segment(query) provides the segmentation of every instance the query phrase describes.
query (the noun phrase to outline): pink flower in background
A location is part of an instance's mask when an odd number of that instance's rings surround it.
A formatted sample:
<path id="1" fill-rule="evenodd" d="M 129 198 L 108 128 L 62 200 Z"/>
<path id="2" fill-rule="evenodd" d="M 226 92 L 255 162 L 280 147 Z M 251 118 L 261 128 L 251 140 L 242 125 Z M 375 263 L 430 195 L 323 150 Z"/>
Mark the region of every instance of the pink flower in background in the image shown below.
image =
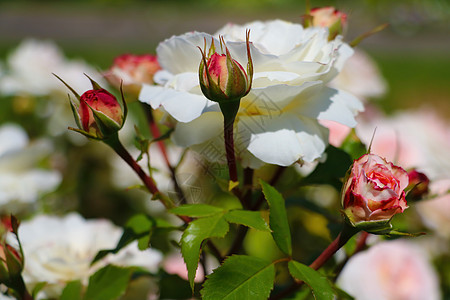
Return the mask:
<path id="1" fill-rule="evenodd" d="M 432 181 L 436 179 L 450 179 L 450 161 L 449 157 L 450 149 L 450 124 L 446 122 L 436 113 L 428 109 L 419 109 L 421 110 L 402 112 L 389 117 L 377 115 L 369 118 L 360 118 L 356 131 L 358 136 L 367 145 L 369 145 L 375 129 L 376 131 L 372 146 L 372 152 L 384 157 L 388 160 L 403 166 L 405 169 L 415 168 L 419 171 L 425 173 Z"/>
<path id="2" fill-rule="evenodd" d="M 440 300 L 439 284 L 437 275 L 425 253 L 413 244 L 402 240 L 383 242 L 373 246 L 367 250 L 359 253 L 352 257 L 345 266 L 338 278 L 337 282 L 338 286 L 354 297 L 359 300 L 378 300 L 382 299 L 397 300 Z"/>
<path id="3" fill-rule="evenodd" d="M 416 210 L 419 214 L 424 224 L 429 228 L 434 230 L 438 236 L 440 236 L 450 240 L 450 179 L 443 180 L 437 180 L 431 183 L 430 188 L 431 194 L 438 195 L 438 197 L 422 201 L 416 204 Z"/>
<path id="4" fill-rule="evenodd" d="M 334 39 L 338 34 L 342 34 L 347 28 L 347 14 L 344 13 L 331 6 L 327 6 L 325 7 L 315 8 L 311 9 L 310 14 L 312 26 L 323 27 L 327 27 L 329 30 L 329 40 Z"/>
<path id="5" fill-rule="evenodd" d="M 395 214 L 403 212 L 407 207 L 404 190 L 408 185 L 408 175 L 406 171 L 399 167 L 387 162 L 385 159 L 373 154 L 366 154 L 354 162 L 350 173 L 342 190 L 342 204 L 347 216 L 353 224 L 370 221 L 390 220 Z"/>
<path id="6" fill-rule="evenodd" d="M 188 272 L 183 257 L 179 254 L 175 254 L 168 256 L 163 262 L 163 267 L 166 272 L 170 274 L 174 274 L 186 280 L 188 280 Z M 203 267 L 199 266 L 196 273 L 195 282 L 202 282 L 204 278 L 204 274 Z"/>
<path id="7" fill-rule="evenodd" d="M 153 84 L 153 77 L 156 72 L 161 69 L 156 56 L 148 54 L 138 55 L 128 54 L 124 54 L 115 58 L 113 64 L 104 76 L 115 86 L 118 88 L 122 79 L 124 85 L 140 84 L 144 83 L 149 84 Z"/>

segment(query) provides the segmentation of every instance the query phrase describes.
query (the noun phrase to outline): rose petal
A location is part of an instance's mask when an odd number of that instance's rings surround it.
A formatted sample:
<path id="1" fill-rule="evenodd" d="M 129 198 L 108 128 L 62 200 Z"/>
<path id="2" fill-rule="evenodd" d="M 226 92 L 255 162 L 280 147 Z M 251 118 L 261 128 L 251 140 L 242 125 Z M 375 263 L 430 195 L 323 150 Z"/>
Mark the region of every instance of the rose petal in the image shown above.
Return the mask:
<path id="1" fill-rule="evenodd" d="M 176 125 L 176 129 L 172 135 L 172 139 L 174 142 L 176 144 L 183 147 L 187 147 L 193 145 L 202 143 L 208 140 L 217 136 L 220 136 L 223 131 L 223 115 L 219 112 L 206 112 L 199 117 L 192 121 L 187 123 L 179 123 Z"/>
<path id="2" fill-rule="evenodd" d="M 311 162 L 320 157 L 326 147 L 327 135 L 326 129 L 319 124 L 316 120 L 297 116 L 291 113 L 284 113 L 279 116 L 243 116 L 239 118 L 238 125 L 238 131 L 243 140 L 248 140 L 248 151 L 264 162 L 287 166 L 299 160 L 303 160 L 307 162 Z"/>

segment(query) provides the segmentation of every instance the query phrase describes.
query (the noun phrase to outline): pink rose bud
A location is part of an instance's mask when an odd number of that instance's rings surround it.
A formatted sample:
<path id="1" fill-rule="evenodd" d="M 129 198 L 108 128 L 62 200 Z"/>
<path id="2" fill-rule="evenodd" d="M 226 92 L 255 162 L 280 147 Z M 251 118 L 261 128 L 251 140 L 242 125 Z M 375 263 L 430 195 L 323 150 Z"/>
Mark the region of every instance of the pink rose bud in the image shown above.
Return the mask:
<path id="1" fill-rule="evenodd" d="M 207 58 L 205 54 L 206 50 L 206 40 L 205 43 L 205 51 L 202 51 L 202 60 L 200 64 L 199 75 L 200 84 L 203 94 L 209 99 L 213 101 L 220 102 L 240 99 L 249 93 L 251 87 L 253 74 L 253 67 L 250 53 L 249 36 L 247 32 L 247 53 L 248 57 L 247 72 L 244 69 L 241 64 L 232 58 L 227 47 L 225 46 L 226 54 L 220 54 L 216 52 L 213 40 Z M 222 37 L 221 39 L 221 43 L 225 44 Z"/>
<path id="2" fill-rule="evenodd" d="M 421 199 L 429 193 L 429 187 L 430 181 L 428 177 L 423 173 L 417 171 L 417 170 L 413 169 L 408 172 L 409 182 L 409 186 L 408 184 L 409 191 L 407 195 L 408 199 L 409 200 L 416 201 Z"/>
<path id="3" fill-rule="evenodd" d="M 407 207 L 404 190 L 408 185 L 408 173 L 403 169 L 388 162 L 384 159 L 374 154 L 365 154 L 354 162 L 342 190 L 342 203 L 345 215 L 352 225 L 364 230 L 386 227 L 390 220 L 395 214 L 403 212 Z"/>
<path id="4" fill-rule="evenodd" d="M 347 24 L 347 15 L 344 13 L 331 6 L 316 8 L 311 9 L 310 14 L 311 21 L 313 26 L 320 27 L 325 27 L 329 28 L 329 40 L 334 39 L 338 34 L 342 34 L 346 28 Z"/>
<path id="5" fill-rule="evenodd" d="M 153 77 L 156 72 L 161 69 L 156 56 L 147 54 L 141 55 L 125 54 L 119 56 L 114 59 L 114 63 L 106 74 L 106 77 L 110 83 L 118 87 L 120 86 L 122 80 L 124 85 L 128 85 L 153 84 Z"/>
<path id="6" fill-rule="evenodd" d="M 79 129 L 69 128 L 70 129 L 78 132 L 90 138 L 104 140 L 115 134 L 123 127 L 127 113 L 127 108 L 126 103 L 123 97 L 122 89 L 121 88 L 122 103 L 119 103 L 115 96 L 99 86 L 96 82 L 87 76 L 91 82 L 93 89 L 87 91 L 80 96 L 66 83 L 62 79 L 55 75 L 60 80 L 66 85 L 79 101 L 79 106 L 70 99 L 70 102 L 75 119 Z"/>

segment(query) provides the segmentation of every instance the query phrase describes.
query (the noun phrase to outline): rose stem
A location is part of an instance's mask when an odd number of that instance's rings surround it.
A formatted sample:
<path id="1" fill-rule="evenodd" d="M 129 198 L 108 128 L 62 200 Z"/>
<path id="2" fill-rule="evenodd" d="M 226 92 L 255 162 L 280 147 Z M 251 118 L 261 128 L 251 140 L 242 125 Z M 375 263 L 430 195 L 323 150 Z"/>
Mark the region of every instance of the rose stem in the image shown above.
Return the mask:
<path id="1" fill-rule="evenodd" d="M 234 241 L 228 252 L 227 256 L 238 253 L 240 250 L 242 246 L 243 241 L 248 231 L 248 227 L 246 226 L 240 226 L 238 232 Z M 281 177 L 281 175 L 286 168 L 284 167 L 279 167 L 269 183 L 272 186 L 276 184 L 277 182 Z M 264 196 L 262 193 L 260 197 L 261 200 L 259 205 L 254 205 L 251 209 L 251 210 L 256 211 L 264 200 Z M 245 179 L 245 175 L 244 178 L 244 185 L 246 185 Z M 252 192 L 249 192 L 250 196 L 248 197 L 251 197 Z M 248 204 L 249 203 L 248 198 L 246 198 Z M 253 175 L 253 171 L 255 170 L 249 169 L 252 170 L 252 177 Z"/>
<path id="2" fill-rule="evenodd" d="M 125 148 L 120 141 L 117 134 L 103 141 L 110 146 L 128 165 L 132 168 L 142 181 L 148 190 L 162 202 L 164 206 L 168 209 L 174 208 L 176 206 L 174 202 L 168 197 L 161 193 L 157 187 L 153 179 L 146 174 L 140 166 L 133 158 Z M 188 224 L 191 220 L 189 217 L 183 216 L 178 217 Z"/>
<path id="3" fill-rule="evenodd" d="M 171 178 L 174 184 L 175 190 L 179 199 L 182 203 L 186 203 L 186 199 L 184 194 L 180 186 L 176 177 L 176 170 L 171 164 L 169 160 L 167 150 L 164 141 L 158 141 L 157 144 L 159 148 L 165 162 L 171 173 Z M 152 108 L 146 103 L 141 103 L 147 113 L 146 114 L 149 126 L 149 129 L 152 135 L 155 139 L 160 137 L 161 135 L 160 131 L 154 119 Z"/>
<path id="4" fill-rule="evenodd" d="M 149 191 L 154 195 L 158 195 L 160 200 L 167 209 L 173 208 L 177 205 L 169 198 L 160 192 L 155 183 L 153 179 L 146 174 L 121 143 L 117 135 L 105 141 L 126 163 L 135 171 Z M 220 261 L 224 260 L 220 253 L 216 246 L 209 240 L 208 240 L 207 244 L 212 254 Z M 189 217 L 185 216 L 177 216 L 186 224 L 190 223 L 193 220 Z"/>
<path id="5" fill-rule="evenodd" d="M 344 226 L 342 230 L 333 242 L 308 266 L 316 270 L 317 270 L 325 264 L 342 246 L 346 244 L 349 239 L 359 231 L 359 230 L 351 226 L 344 222 Z M 282 299 L 288 295 L 294 292 L 300 288 L 304 282 L 302 281 L 295 281 L 292 285 L 285 290 L 276 295 L 269 298 L 271 300 L 275 300 Z"/>
<path id="6" fill-rule="evenodd" d="M 236 100 L 230 100 L 231 101 L 224 103 L 219 103 L 224 119 L 224 136 L 226 156 L 229 174 L 230 183 L 234 184 L 238 183 L 238 177 L 237 168 L 234 145 L 234 123 L 240 104 L 240 99 Z M 231 190 L 235 196 L 239 199 L 244 209 L 247 209 L 249 205 L 245 201 L 241 192 L 238 186 L 233 186 Z"/>

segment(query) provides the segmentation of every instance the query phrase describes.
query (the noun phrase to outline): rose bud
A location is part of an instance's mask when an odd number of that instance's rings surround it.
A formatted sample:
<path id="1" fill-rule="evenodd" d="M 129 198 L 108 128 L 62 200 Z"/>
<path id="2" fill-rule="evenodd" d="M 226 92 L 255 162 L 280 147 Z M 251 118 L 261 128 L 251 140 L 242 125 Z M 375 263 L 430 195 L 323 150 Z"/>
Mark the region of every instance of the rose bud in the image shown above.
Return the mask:
<path id="1" fill-rule="evenodd" d="M 105 74 L 106 79 L 114 86 L 119 87 L 122 81 L 126 89 L 132 92 L 138 92 L 141 84 L 154 84 L 153 77 L 156 72 L 161 69 L 156 56 L 148 54 L 141 55 L 126 54 L 115 57 L 113 64 Z"/>
<path id="2" fill-rule="evenodd" d="M 366 154 L 354 161 L 343 187 L 341 198 L 345 216 L 351 225 L 360 229 L 374 233 L 386 230 L 391 227 L 390 220 L 395 214 L 403 212 L 407 207 L 404 190 L 408 185 L 408 173 L 403 169 L 388 162 L 384 159 L 374 154 Z"/>
<path id="3" fill-rule="evenodd" d="M 24 261 L 23 252 L 19 241 L 18 244 L 19 248 L 17 249 L 9 244 L 7 241 L 7 236 L 11 234 L 15 235 L 18 242 L 18 232 L 19 221 L 13 216 L 6 218 L 2 218 L 0 229 L 0 281 L 5 284 L 11 287 L 21 276 L 24 266 Z"/>
<path id="4" fill-rule="evenodd" d="M 346 29 L 347 25 L 347 15 L 344 13 L 331 6 L 316 8 L 311 9 L 310 13 L 310 17 L 312 26 L 321 27 L 329 27 L 329 40 L 333 40 L 338 34 L 342 34 L 345 29 Z"/>
<path id="5" fill-rule="evenodd" d="M 67 86 L 79 101 L 79 106 L 70 99 L 72 110 L 79 129 L 69 128 L 70 129 L 78 132 L 90 138 L 103 140 L 115 134 L 123 127 L 127 112 L 126 104 L 121 90 L 121 103 L 117 100 L 115 96 L 99 86 L 96 82 L 87 76 L 91 82 L 93 89 L 87 91 L 80 96 L 67 84 L 62 79 L 55 75 L 60 80 Z"/>
<path id="6" fill-rule="evenodd" d="M 428 177 L 423 173 L 417 171 L 417 170 L 413 169 L 408 172 L 409 182 L 408 188 L 409 192 L 408 191 L 407 196 L 408 200 L 416 201 L 421 199 L 429 193 L 429 185 L 430 181 Z"/>
<path id="7" fill-rule="evenodd" d="M 202 59 L 199 70 L 199 77 L 201 89 L 204 95 L 209 99 L 216 102 L 227 102 L 240 99 L 249 93 L 252 84 L 253 70 L 253 66 L 250 52 L 249 39 L 249 32 L 247 32 L 247 58 L 248 56 L 247 73 L 244 69 L 241 64 L 232 58 L 228 49 L 225 44 L 226 54 L 219 54 L 216 51 L 213 39 L 208 53 L 208 57 L 206 57 L 206 39 L 205 42 L 205 48 L 203 52 L 200 48 L 202 54 Z M 221 47 L 225 42 L 221 36 Z"/>

